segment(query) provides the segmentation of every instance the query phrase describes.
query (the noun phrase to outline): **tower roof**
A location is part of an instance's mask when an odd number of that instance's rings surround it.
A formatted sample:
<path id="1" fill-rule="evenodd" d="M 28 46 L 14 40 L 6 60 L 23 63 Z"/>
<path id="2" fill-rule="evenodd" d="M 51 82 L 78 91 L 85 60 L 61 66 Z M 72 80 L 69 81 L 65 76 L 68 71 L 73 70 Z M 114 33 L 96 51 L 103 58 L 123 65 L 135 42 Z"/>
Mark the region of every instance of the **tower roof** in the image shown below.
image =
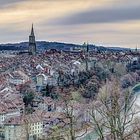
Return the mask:
<path id="1" fill-rule="evenodd" d="M 31 35 L 32 36 L 34 36 L 34 30 L 33 25 L 32 23 Z"/>

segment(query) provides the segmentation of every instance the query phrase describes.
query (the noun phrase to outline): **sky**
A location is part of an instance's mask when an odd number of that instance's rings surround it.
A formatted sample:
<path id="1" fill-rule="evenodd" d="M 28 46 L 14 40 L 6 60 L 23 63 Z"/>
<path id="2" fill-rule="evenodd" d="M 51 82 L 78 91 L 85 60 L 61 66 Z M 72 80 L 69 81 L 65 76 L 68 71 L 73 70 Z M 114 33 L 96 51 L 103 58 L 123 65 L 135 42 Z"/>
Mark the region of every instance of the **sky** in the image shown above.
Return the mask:
<path id="1" fill-rule="evenodd" d="M 140 0 L 0 0 L 0 43 L 10 43 L 17 42 L 28 41 L 28 37 L 30 33 L 32 22 L 34 25 L 36 40 L 53 41 L 61 42 L 82 44 L 86 42 L 93 44 L 108 46 L 116 46 L 133 48 L 140 47 Z"/>

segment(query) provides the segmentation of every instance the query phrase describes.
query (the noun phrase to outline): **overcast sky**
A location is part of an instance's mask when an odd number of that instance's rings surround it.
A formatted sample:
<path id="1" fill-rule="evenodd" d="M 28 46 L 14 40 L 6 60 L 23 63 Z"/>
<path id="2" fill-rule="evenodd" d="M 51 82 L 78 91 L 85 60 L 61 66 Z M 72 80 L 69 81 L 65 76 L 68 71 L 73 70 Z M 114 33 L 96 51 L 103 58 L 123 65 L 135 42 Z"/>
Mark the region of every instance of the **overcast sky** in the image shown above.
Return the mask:
<path id="1" fill-rule="evenodd" d="M 34 23 L 35 32 L 37 40 L 54 41 L 75 43 L 82 44 L 84 42 L 88 42 L 94 44 L 99 44 L 107 46 L 118 46 L 135 48 L 137 45 L 140 49 L 140 0 L 0 0 L 0 43 L 16 42 L 27 41 L 30 32 L 31 24 Z"/>

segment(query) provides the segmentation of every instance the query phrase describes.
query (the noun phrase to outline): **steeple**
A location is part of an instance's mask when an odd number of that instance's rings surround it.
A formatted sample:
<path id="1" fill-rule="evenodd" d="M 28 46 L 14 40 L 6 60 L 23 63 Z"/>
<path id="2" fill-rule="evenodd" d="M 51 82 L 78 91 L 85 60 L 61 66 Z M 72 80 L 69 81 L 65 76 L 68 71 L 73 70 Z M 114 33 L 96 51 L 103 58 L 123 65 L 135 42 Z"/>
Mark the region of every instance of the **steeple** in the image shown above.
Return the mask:
<path id="1" fill-rule="evenodd" d="M 33 25 L 32 23 L 31 35 L 32 36 L 34 36 L 34 30 Z"/>
<path id="2" fill-rule="evenodd" d="M 29 54 L 35 55 L 36 53 L 36 43 L 35 39 L 34 30 L 33 24 L 32 23 L 31 33 L 29 37 Z"/>

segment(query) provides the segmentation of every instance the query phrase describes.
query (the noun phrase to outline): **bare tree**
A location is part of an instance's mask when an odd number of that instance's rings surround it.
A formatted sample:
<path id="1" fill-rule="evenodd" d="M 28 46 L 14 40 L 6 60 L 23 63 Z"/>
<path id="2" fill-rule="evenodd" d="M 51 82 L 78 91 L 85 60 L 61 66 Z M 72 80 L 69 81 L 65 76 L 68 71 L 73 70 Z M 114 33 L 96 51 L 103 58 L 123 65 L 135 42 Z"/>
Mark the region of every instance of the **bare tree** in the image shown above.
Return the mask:
<path id="1" fill-rule="evenodd" d="M 84 106 L 81 107 L 79 103 L 71 98 L 71 97 L 66 96 L 64 97 L 63 95 L 62 99 L 64 104 L 64 110 L 65 116 L 68 121 L 67 125 L 68 125 L 69 136 L 70 140 L 75 140 L 80 137 L 81 137 L 87 133 L 87 129 L 85 125 L 83 123 L 83 119 L 81 120 L 83 113 Z M 82 130 L 78 131 L 77 127 L 78 129 L 79 128 L 79 124 L 81 129 Z M 80 135 L 77 134 L 80 133 Z"/>
<path id="2" fill-rule="evenodd" d="M 134 118 L 137 112 L 134 110 L 133 106 L 135 102 L 136 99 L 132 92 L 128 91 L 124 91 L 117 80 L 113 79 L 113 80 L 109 82 L 109 81 L 100 89 L 98 97 L 96 102 L 92 104 L 92 107 L 90 111 L 90 114 L 92 118 L 95 129 L 101 140 L 104 140 L 106 136 L 110 136 L 110 139 L 113 140 L 125 140 L 129 137 L 134 133 L 133 127 L 132 126 Z"/>

